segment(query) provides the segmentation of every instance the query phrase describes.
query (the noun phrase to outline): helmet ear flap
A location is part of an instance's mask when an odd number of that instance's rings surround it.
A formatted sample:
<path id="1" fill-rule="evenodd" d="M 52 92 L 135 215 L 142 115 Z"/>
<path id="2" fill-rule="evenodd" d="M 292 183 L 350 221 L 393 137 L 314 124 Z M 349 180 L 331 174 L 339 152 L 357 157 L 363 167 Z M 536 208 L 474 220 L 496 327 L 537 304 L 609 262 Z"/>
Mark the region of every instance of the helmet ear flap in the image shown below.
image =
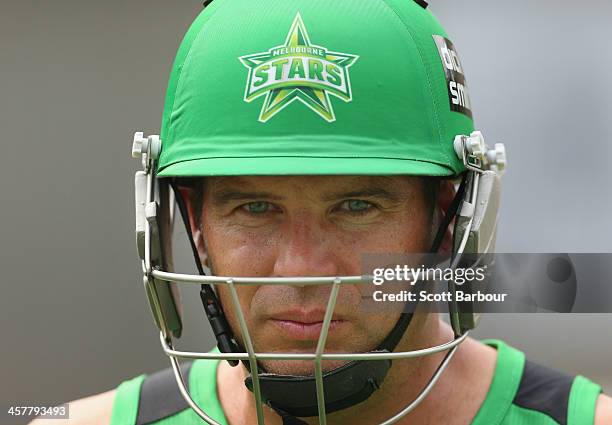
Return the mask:
<path id="1" fill-rule="evenodd" d="M 175 194 L 171 188 L 167 179 L 158 179 L 160 203 L 159 214 L 159 227 L 161 252 L 160 265 L 162 270 L 166 270 L 170 272 L 174 272 L 173 253 L 172 238 L 174 222 L 175 200 Z M 161 295 L 162 305 L 162 309 L 167 320 L 169 329 L 177 339 L 182 335 L 182 314 L 180 298 L 180 294 L 177 284 L 173 282 L 166 282 L 156 279 L 158 285 L 162 285 L 162 291 Z"/>
<path id="2" fill-rule="evenodd" d="M 154 201 L 148 202 L 145 208 L 145 213 L 148 224 L 148 238 L 145 238 L 145 250 L 150 250 L 149 260 L 151 269 L 157 268 L 169 272 L 173 272 L 172 241 L 172 236 L 174 204 L 174 196 L 168 184 L 166 179 L 153 179 L 155 183 L 151 189 Z M 180 295 L 175 283 L 158 279 L 149 274 L 144 276 L 144 284 L 149 302 L 156 324 L 165 337 L 173 336 L 179 338 L 182 332 L 182 323 L 180 305 Z"/>
<path id="3" fill-rule="evenodd" d="M 175 283 L 163 281 L 152 276 L 153 268 L 173 272 L 172 247 L 172 233 L 174 214 L 174 196 L 165 179 L 155 179 L 155 172 L 152 167 L 145 171 L 138 171 L 135 176 L 136 237 L 138 253 L 143 265 L 143 282 L 153 317 L 157 326 L 166 339 L 171 336 L 180 337 L 182 330 L 182 324 L 178 290 Z"/>
<path id="4" fill-rule="evenodd" d="M 454 231 L 453 260 L 457 261 L 457 268 L 469 268 L 478 263 L 480 267 L 487 267 L 491 265 L 491 259 L 489 255 L 494 251 L 499 210 L 500 196 L 500 177 L 495 171 L 484 171 L 480 173 L 468 170 L 468 187 L 457 216 Z M 461 335 L 477 326 L 480 316 L 472 301 L 454 301 L 454 296 L 449 305 L 451 324 L 456 335 Z M 462 288 L 462 292 L 472 292 L 471 282 L 466 282 Z M 454 282 L 449 282 L 451 292 L 455 290 Z"/>
<path id="5" fill-rule="evenodd" d="M 471 200 L 465 199 L 459 212 L 457 222 L 455 227 L 454 248 L 455 253 L 459 248 L 464 237 L 468 221 L 473 218 L 473 222 L 468 234 L 463 252 L 467 254 L 486 254 L 493 251 L 495 244 L 496 232 L 499 213 L 500 195 L 501 188 L 499 175 L 492 171 L 484 171 L 479 177 L 478 185 L 476 189 L 476 200 Z"/>

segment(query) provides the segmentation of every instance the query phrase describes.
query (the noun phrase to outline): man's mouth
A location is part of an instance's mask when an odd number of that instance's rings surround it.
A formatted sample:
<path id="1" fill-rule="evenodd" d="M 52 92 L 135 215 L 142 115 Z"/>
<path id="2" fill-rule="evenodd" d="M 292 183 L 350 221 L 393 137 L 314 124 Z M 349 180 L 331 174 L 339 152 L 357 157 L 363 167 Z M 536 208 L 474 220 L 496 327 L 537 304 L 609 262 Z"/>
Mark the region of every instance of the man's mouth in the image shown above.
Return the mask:
<path id="1" fill-rule="evenodd" d="M 272 321 L 280 331 L 282 335 L 289 339 L 304 341 L 317 341 L 323 328 L 323 321 L 309 323 L 287 320 L 272 320 Z M 341 320 L 331 320 L 328 333 L 331 334 L 336 332 L 349 322 Z"/>
<path id="2" fill-rule="evenodd" d="M 290 339 L 300 341 L 316 341 L 319 337 L 323 328 L 324 312 L 319 310 L 310 312 L 298 311 L 288 312 L 272 316 L 270 320 L 277 328 L 283 337 Z M 334 315 L 330 323 L 329 330 L 330 335 L 337 332 L 349 324 L 348 320 L 344 320 L 340 315 Z"/>

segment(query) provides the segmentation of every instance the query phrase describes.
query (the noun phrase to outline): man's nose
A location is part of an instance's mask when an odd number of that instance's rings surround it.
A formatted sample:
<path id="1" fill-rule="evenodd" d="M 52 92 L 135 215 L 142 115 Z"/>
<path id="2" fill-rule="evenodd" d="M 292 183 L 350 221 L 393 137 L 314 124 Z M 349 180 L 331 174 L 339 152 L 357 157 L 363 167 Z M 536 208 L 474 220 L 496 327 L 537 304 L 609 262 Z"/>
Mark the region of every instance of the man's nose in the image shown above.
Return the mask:
<path id="1" fill-rule="evenodd" d="M 278 252 L 274 267 L 274 276 L 283 277 L 310 276 L 336 276 L 340 274 L 337 258 L 338 252 L 332 245 L 332 239 L 320 223 L 310 216 L 301 215 L 286 223 L 283 233 L 283 237 L 278 247 Z"/>

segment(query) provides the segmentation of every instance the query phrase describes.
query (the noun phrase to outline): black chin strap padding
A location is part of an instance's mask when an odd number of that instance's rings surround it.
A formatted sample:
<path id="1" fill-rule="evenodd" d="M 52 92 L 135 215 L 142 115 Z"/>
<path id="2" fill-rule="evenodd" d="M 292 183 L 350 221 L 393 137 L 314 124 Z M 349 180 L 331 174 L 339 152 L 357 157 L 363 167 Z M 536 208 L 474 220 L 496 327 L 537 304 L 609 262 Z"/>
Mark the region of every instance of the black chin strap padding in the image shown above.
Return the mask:
<path id="1" fill-rule="evenodd" d="M 326 413 L 332 413 L 355 405 L 367 399 L 382 385 L 391 365 L 391 360 L 368 360 L 364 361 L 353 361 L 333 370 L 323 374 L 324 383 Z M 262 395 L 266 402 L 281 415 L 290 415 L 300 417 L 312 417 L 318 415 L 318 407 L 316 387 L 316 381 L 314 376 L 300 376 L 269 374 L 259 374 L 259 381 Z M 250 375 L 245 381 L 245 385 L 252 391 L 254 386 Z"/>

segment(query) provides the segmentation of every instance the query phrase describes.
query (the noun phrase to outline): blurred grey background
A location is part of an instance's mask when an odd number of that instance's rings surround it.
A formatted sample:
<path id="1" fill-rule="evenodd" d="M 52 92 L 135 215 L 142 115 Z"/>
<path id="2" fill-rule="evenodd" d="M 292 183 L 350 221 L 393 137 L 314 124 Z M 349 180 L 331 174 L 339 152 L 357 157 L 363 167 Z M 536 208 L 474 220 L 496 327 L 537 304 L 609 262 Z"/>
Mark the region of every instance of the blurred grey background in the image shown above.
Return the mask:
<path id="1" fill-rule="evenodd" d="M 158 132 L 166 83 L 175 51 L 187 27 L 203 5 L 196 1 L 169 2 L 156 0 L 58 1 L 3 0 L 0 9 L 0 268 L 2 275 L 0 313 L 4 339 L 0 347 L 0 404 L 55 404 L 116 387 L 125 378 L 167 367 L 141 286 L 133 234 L 133 173 L 140 165 L 129 156 L 133 131 Z M 609 170 L 612 158 L 612 85 L 610 81 L 612 54 L 609 25 L 612 20 L 612 3 L 606 0 L 584 2 L 551 0 L 475 1 L 433 0 L 431 7 L 446 27 L 460 53 L 469 79 L 477 124 L 490 142 L 505 141 L 509 153 L 510 171 L 506 174 L 498 252 L 612 252 L 612 178 Z M 612 315 L 486 316 L 477 336 L 502 338 L 526 352 L 532 359 L 600 381 L 612 393 Z M 179 267 L 191 270 L 187 251 L 183 249 Z M 187 304 L 198 308 L 195 293 L 186 295 Z M 192 339 L 210 346 L 207 334 Z"/>

